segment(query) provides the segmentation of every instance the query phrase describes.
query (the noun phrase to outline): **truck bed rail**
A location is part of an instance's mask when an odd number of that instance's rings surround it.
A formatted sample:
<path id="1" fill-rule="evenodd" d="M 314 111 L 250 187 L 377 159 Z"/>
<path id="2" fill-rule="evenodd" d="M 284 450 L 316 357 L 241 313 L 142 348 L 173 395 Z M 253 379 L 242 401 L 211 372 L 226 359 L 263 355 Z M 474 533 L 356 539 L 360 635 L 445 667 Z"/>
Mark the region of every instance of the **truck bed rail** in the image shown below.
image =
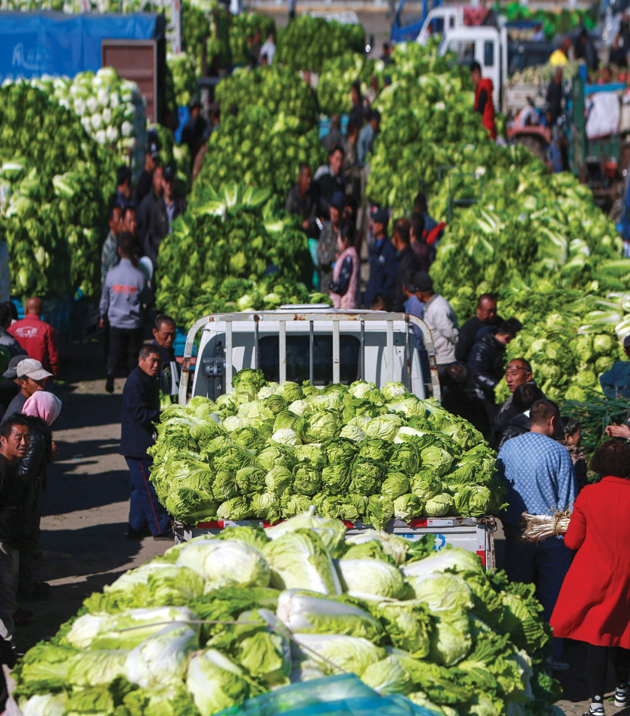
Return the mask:
<path id="1" fill-rule="evenodd" d="M 312 383 L 314 372 L 314 322 L 332 321 L 332 343 L 333 383 L 340 382 L 340 322 L 360 322 L 360 358 L 359 373 L 362 380 L 365 375 L 365 322 L 387 321 L 387 341 L 386 350 L 390 356 L 389 381 L 397 380 L 394 374 L 395 345 L 394 340 L 394 321 L 407 323 L 406 362 L 408 383 L 411 387 L 411 359 L 414 337 L 412 326 L 416 326 L 421 330 L 429 361 L 433 397 L 440 401 L 441 396 L 435 352 L 431 333 L 426 323 L 414 316 L 403 313 L 336 311 L 312 311 L 312 307 L 305 306 L 303 311 L 268 311 L 214 314 L 207 315 L 196 321 L 190 329 L 187 336 L 179 389 L 179 404 L 186 405 L 191 360 L 195 339 L 198 331 L 210 323 L 226 322 L 225 348 L 225 379 L 226 393 L 232 390 L 233 322 L 254 322 L 255 356 L 255 369 L 260 368 L 259 341 L 259 326 L 261 322 L 279 322 L 279 383 L 286 382 L 286 324 L 301 321 L 309 321 L 309 376 Z"/>

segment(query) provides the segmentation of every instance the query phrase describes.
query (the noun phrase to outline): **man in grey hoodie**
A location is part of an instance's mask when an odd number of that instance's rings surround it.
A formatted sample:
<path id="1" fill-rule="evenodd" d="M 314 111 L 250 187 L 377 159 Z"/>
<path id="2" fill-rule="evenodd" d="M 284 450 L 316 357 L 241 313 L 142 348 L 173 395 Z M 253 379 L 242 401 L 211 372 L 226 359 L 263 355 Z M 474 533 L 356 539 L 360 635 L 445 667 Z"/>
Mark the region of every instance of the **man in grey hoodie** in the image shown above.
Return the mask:
<path id="1" fill-rule="evenodd" d="M 120 263 L 108 271 L 103 289 L 100 304 L 101 326 L 107 316 L 110 327 L 110 344 L 106 367 L 107 373 L 105 390 L 109 393 L 113 392 L 115 371 L 122 354 L 127 356 L 128 374 L 134 369 L 137 363 L 138 352 L 142 344 L 142 330 L 144 319 L 144 307 L 151 302 L 152 296 L 144 273 L 135 267 L 135 244 L 133 236 L 128 233 L 122 233 L 119 238 L 119 251 Z"/>

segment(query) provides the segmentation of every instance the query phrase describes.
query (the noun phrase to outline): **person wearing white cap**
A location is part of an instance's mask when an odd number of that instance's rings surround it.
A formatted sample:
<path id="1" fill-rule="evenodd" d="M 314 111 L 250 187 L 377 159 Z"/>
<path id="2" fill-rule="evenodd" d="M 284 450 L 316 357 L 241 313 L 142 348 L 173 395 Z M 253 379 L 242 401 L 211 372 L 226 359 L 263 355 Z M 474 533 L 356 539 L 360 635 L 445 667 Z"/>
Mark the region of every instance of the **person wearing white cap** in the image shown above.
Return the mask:
<path id="1" fill-rule="evenodd" d="M 10 417 L 15 414 L 21 413 L 26 402 L 35 392 L 43 390 L 49 377 L 53 377 L 51 373 L 45 370 L 40 362 L 31 358 L 26 358 L 18 363 L 16 370 L 18 380 L 20 387 L 20 391 L 10 403 L 3 417 L 2 422 L 4 422 Z"/>

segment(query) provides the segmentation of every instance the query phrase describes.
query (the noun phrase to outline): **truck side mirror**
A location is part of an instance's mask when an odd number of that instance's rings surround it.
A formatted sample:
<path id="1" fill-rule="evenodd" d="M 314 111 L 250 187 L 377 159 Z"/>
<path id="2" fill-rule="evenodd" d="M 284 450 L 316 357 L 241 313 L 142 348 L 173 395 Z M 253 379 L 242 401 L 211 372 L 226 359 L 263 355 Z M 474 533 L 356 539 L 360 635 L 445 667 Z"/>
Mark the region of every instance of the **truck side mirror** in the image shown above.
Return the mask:
<path id="1" fill-rule="evenodd" d="M 371 50 L 374 46 L 375 39 L 374 38 L 374 34 L 371 34 L 368 39 L 368 42 L 365 48 L 366 55 L 367 54 L 369 54 Z"/>

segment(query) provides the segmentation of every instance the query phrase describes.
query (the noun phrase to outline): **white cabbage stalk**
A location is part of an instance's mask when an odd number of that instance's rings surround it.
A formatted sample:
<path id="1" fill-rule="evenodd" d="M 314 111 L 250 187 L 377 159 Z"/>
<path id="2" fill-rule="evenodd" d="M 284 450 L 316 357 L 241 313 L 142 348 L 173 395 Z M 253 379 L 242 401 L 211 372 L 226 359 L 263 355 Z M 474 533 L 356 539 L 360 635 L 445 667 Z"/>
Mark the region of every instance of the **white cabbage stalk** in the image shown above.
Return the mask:
<path id="1" fill-rule="evenodd" d="M 84 100 L 80 98 L 75 98 L 74 103 L 74 111 L 77 116 L 82 117 L 85 113 L 86 108 L 86 104 Z M 64 101 L 66 100 L 61 100 Z"/>
<path id="2" fill-rule="evenodd" d="M 90 133 L 91 135 L 92 129 L 91 120 L 89 116 L 84 116 L 81 118 L 81 122 L 86 132 Z"/>
<path id="3" fill-rule="evenodd" d="M 114 109 L 120 106 L 120 97 L 118 93 L 116 92 L 112 92 L 109 98 L 109 104 L 112 109 Z"/>
<path id="4" fill-rule="evenodd" d="M 98 112 L 99 106 L 97 99 L 92 95 L 87 98 L 86 103 L 89 113 L 94 114 Z"/>
<path id="5" fill-rule="evenodd" d="M 111 122 L 112 114 L 111 109 L 105 107 L 102 112 L 102 117 L 105 124 L 109 125 Z"/>
<path id="6" fill-rule="evenodd" d="M 21 707 L 23 716 L 63 716 L 66 712 L 67 696 L 64 692 L 57 694 L 34 695 Z"/>
<path id="7" fill-rule="evenodd" d="M 186 672 L 190 655 L 198 646 L 198 635 L 192 628 L 175 623 L 167 626 L 156 634 L 148 638 L 129 653 L 126 665 L 126 675 L 128 680 L 144 688 L 153 688 L 159 686 L 176 685 L 180 684 Z"/>
<path id="8" fill-rule="evenodd" d="M 119 134 L 118 130 L 115 126 L 109 125 L 105 131 L 108 143 L 113 144 L 117 142 L 119 138 Z"/>
<path id="9" fill-rule="evenodd" d="M 102 107 L 107 107 L 108 103 L 108 91 L 106 88 L 98 89 L 97 98 L 98 102 Z"/>
<path id="10" fill-rule="evenodd" d="M 91 123 L 94 130 L 99 130 L 103 124 L 103 120 L 102 116 L 98 113 L 94 113 L 91 117 Z"/>
<path id="11" fill-rule="evenodd" d="M 103 145 L 107 144 L 107 137 L 105 131 L 101 129 L 97 131 L 95 135 L 95 139 L 99 144 Z"/>
<path id="12" fill-rule="evenodd" d="M 133 127 L 132 126 L 130 122 L 126 121 L 124 121 L 121 126 L 121 133 L 123 137 L 130 137 L 132 132 Z"/>

